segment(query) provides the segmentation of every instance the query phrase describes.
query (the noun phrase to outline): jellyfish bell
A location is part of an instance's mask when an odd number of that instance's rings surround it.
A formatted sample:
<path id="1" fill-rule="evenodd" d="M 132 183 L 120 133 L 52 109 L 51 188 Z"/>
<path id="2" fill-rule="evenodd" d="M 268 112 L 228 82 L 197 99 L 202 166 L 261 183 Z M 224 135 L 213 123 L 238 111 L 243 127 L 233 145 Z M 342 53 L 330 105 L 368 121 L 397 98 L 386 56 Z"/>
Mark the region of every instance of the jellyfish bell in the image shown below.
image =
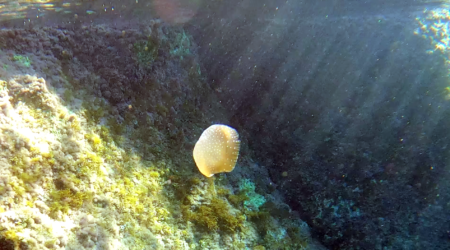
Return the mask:
<path id="1" fill-rule="evenodd" d="M 194 148 L 193 155 L 194 160 L 200 172 L 207 177 L 211 177 L 215 174 L 225 172 L 230 172 L 234 169 L 239 154 L 240 146 L 240 142 L 238 132 L 234 129 L 226 125 L 216 124 L 207 128 L 201 135 Z"/>

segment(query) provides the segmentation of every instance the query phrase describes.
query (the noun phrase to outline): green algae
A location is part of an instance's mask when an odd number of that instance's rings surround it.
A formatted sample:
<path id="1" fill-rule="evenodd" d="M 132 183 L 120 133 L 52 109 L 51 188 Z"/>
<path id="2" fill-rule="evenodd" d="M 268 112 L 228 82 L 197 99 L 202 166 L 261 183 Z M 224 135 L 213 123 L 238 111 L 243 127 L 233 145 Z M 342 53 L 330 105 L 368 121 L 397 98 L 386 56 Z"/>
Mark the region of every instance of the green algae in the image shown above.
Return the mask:
<path id="1" fill-rule="evenodd" d="M 55 219 L 58 219 L 58 212 L 62 212 L 63 214 L 67 214 L 70 209 L 75 210 L 80 209 L 82 205 L 86 202 L 92 202 L 93 196 L 92 192 L 75 192 L 69 189 L 64 189 L 62 190 L 53 190 L 50 194 L 50 206 L 49 204 L 50 212 L 50 216 Z"/>
<path id="2" fill-rule="evenodd" d="M 214 198 L 207 204 L 203 204 L 199 206 L 196 210 L 192 211 L 190 210 L 190 206 L 188 205 L 183 206 L 183 214 L 187 220 L 193 221 L 195 223 L 199 226 L 211 231 L 219 231 L 226 233 L 233 233 L 238 230 L 242 229 L 245 218 L 243 215 L 238 212 L 232 214 L 230 205 L 222 199 L 218 198 Z"/>
<path id="3" fill-rule="evenodd" d="M 18 64 L 23 66 L 26 67 L 30 67 L 32 62 L 28 57 L 20 55 L 15 55 L 12 57 L 12 61 L 14 61 L 18 63 Z"/>

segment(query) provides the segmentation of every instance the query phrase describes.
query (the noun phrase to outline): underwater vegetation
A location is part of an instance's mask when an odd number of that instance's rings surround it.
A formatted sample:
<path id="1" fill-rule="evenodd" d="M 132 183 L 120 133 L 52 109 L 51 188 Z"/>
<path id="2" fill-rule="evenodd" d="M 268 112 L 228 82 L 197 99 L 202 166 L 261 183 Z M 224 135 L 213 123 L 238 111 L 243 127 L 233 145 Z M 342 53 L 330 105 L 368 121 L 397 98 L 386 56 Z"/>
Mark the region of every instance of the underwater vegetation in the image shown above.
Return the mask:
<path id="1" fill-rule="evenodd" d="M 31 60 L 27 57 L 26 57 L 19 55 L 15 55 L 12 57 L 12 61 L 16 61 L 17 63 L 22 65 L 26 67 L 30 67 L 31 65 Z"/>
<path id="2" fill-rule="evenodd" d="M 244 178 L 238 183 L 231 182 L 226 175 L 207 179 L 199 173 L 192 158 L 193 143 L 212 119 L 226 120 L 222 108 L 213 95 L 198 97 L 197 93 L 206 93 L 210 90 L 200 73 L 188 34 L 178 28 L 171 29 L 156 21 L 145 31 L 111 29 L 104 26 L 82 27 L 77 31 L 61 29 L 2 30 L 0 36 L 0 60 L 5 66 L 0 72 L 0 249 L 241 249 L 290 249 L 315 248 L 306 225 L 290 213 L 280 213 L 272 194 L 260 193 L 251 179 Z M 236 136 L 224 131 L 236 148 L 231 152 L 233 167 L 236 162 L 239 142 Z M 21 46 L 24 42 L 31 46 Z"/>
<path id="3" fill-rule="evenodd" d="M 219 198 L 212 198 L 209 204 L 204 204 L 198 207 L 196 211 L 192 211 L 188 206 L 183 210 L 185 218 L 208 230 L 215 231 L 220 230 L 226 233 L 232 233 L 238 230 L 243 229 L 243 223 L 245 219 L 242 214 L 238 213 L 231 213 L 232 208 L 226 201 Z"/>

